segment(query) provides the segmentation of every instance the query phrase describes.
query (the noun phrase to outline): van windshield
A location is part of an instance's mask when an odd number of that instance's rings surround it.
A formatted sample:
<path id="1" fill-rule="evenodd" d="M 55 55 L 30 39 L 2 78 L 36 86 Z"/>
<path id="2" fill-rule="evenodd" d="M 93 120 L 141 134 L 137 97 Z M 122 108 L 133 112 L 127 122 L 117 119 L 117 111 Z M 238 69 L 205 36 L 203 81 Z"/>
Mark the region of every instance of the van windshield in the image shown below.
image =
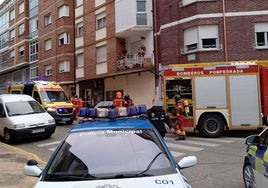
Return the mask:
<path id="1" fill-rule="evenodd" d="M 8 116 L 12 116 L 25 115 L 29 114 L 44 113 L 45 111 L 44 109 L 38 102 L 34 101 L 19 101 L 15 102 L 9 102 L 5 104 L 5 105 L 7 112 Z"/>
<path id="2" fill-rule="evenodd" d="M 41 91 L 41 94 L 43 98 L 44 102 L 69 102 L 69 101 L 67 97 L 63 91 Z"/>

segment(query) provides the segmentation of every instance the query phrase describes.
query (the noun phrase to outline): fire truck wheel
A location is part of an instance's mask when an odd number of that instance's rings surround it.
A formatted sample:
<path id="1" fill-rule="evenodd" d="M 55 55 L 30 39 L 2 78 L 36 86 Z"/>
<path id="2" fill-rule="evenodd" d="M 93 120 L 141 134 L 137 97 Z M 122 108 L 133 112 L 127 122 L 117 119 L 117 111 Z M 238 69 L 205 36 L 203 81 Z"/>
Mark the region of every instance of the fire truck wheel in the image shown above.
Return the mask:
<path id="1" fill-rule="evenodd" d="M 219 115 L 215 114 L 206 114 L 208 115 L 204 115 L 200 120 L 200 125 L 199 129 L 202 136 L 207 137 L 213 138 L 221 136 L 224 132 L 224 121 Z"/>
<path id="2" fill-rule="evenodd" d="M 5 143 L 10 144 L 14 143 L 13 142 L 13 140 L 12 135 L 11 135 L 9 130 L 7 129 L 5 129 L 4 132 L 4 139 Z"/>

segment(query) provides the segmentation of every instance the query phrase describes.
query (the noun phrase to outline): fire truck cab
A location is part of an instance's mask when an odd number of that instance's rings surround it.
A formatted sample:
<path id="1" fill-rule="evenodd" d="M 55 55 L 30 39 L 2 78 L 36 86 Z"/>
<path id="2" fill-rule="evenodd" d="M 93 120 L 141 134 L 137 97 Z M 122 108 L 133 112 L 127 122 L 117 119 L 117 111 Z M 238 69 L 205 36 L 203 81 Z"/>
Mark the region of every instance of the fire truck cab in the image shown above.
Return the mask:
<path id="1" fill-rule="evenodd" d="M 163 73 L 164 106 L 169 114 L 171 119 L 175 119 L 174 112 L 175 101 L 173 96 L 180 94 L 185 104 L 185 110 L 187 115 L 186 122 L 186 128 L 197 130 L 202 136 L 209 137 L 218 137 L 222 135 L 225 130 L 253 130 L 262 129 L 263 125 L 267 123 L 268 90 L 263 86 L 268 84 L 268 66 L 251 63 L 213 63 L 209 64 L 189 64 L 171 65 L 164 68 Z"/>
<path id="2" fill-rule="evenodd" d="M 67 124 L 72 124 L 76 117 L 75 110 L 72 103 L 71 102 L 67 97 L 62 87 L 58 84 L 54 82 L 42 81 L 31 81 L 33 82 L 15 83 L 9 83 L 8 87 L 7 88 L 7 93 L 18 94 L 26 94 L 31 96 L 40 103 L 55 120 L 57 122 L 64 122 Z"/>

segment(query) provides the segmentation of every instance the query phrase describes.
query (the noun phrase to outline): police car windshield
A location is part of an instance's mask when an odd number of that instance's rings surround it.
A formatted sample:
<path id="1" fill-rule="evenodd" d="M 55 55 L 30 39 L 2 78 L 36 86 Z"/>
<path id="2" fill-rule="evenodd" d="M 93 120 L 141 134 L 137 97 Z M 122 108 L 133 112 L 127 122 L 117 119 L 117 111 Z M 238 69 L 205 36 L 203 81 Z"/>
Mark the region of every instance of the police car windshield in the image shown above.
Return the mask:
<path id="1" fill-rule="evenodd" d="M 124 178 L 161 175 L 175 173 L 177 172 L 172 165 L 171 161 L 156 135 L 152 130 L 138 129 L 122 129 L 118 130 L 103 130 L 71 133 L 67 138 L 60 148 L 49 167 L 44 177 L 45 180 L 63 181 L 72 180 L 73 176 L 84 177 L 88 177 L 88 179 L 105 179 Z M 69 176 L 71 179 L 65 178 Z M 73 180 L 77 180 L 75 177 Z"/>
<path id="2" fill-rule="evenodd" d="M 10 102 L 6 103 L 6 107 L 8 115 L 11 116 L 25 115 L 30 114 L 40 113 L 44 113 L 45 111 L 39 103 L 35 101 L 20 101 L 18 102 Z"/>
<path id="3" fill-rule="evenodd" d="M 41 94 L 45 102 L 65 102 L 69 101 L 67 97 L 63 91 L 41 91 Z"/>

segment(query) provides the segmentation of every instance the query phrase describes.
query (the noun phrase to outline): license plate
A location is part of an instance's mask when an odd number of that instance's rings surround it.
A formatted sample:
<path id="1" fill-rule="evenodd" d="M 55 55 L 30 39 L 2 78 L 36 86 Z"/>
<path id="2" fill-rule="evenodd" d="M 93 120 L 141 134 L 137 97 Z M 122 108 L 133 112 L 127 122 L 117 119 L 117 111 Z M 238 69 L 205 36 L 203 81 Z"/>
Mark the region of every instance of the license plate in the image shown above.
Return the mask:
<path id="1" fill-rule="evenodd" d="M 36 130 L 32 130 L 32 132 L 33 134 L 38 133 L 45 132 L 45 129 L 34 129 Z"/>
<path id="2" fill-rule="evenodd" d="M 70 118 L 62 118 L 62 121 L 70 121 Z"/>

